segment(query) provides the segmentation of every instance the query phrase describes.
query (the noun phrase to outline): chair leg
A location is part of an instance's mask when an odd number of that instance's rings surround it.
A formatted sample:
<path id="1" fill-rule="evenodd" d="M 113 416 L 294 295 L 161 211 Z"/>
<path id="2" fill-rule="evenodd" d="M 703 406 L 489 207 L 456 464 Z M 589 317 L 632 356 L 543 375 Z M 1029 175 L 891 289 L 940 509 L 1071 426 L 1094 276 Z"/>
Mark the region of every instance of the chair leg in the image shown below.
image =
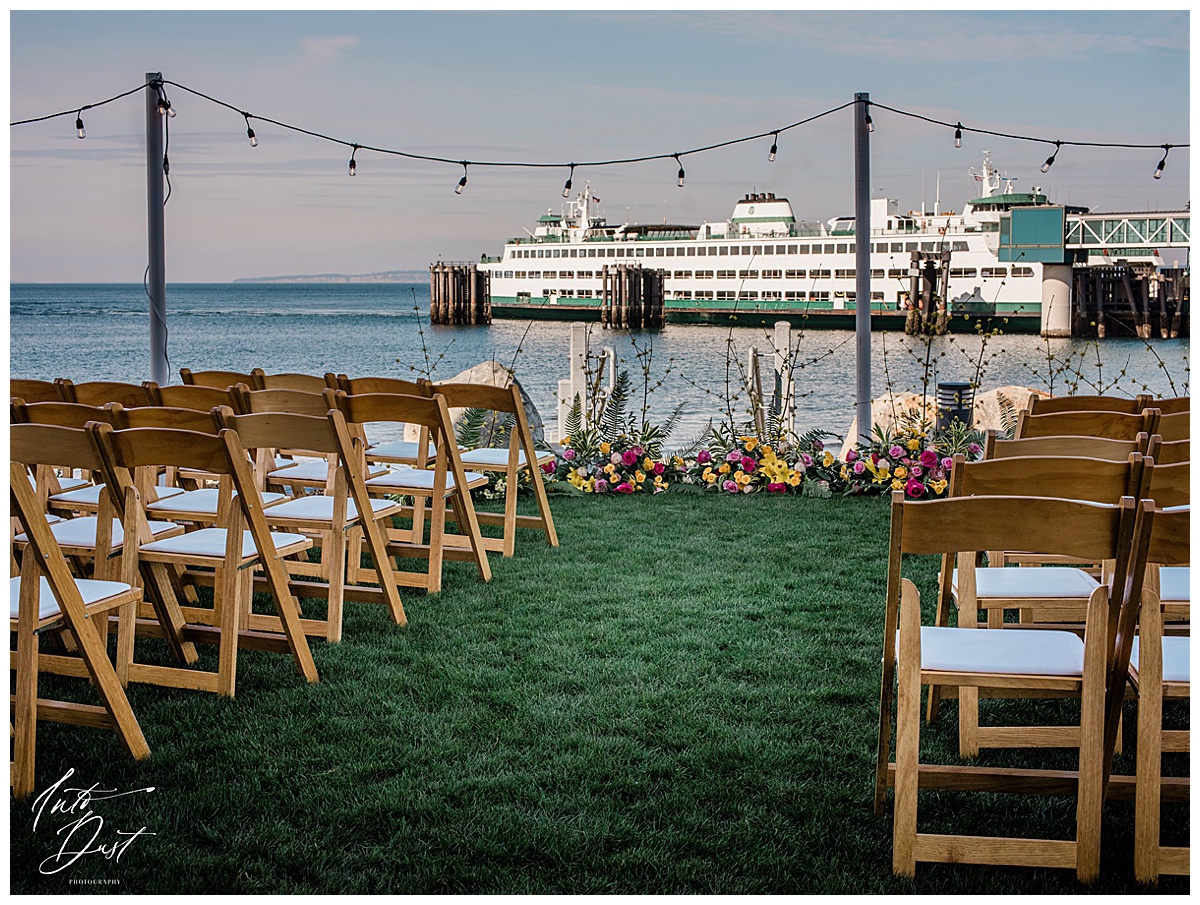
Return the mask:
<path id="1" fill-rule="evenodd" d="M 1134 867 L 1136 880 L 1145 883 L 1156 883 L 1159 875 L 1160 811 L 1162 752 L 1162 630 L 1161 615 L 1149 612 L 1152 605 L 1157 610 L 1157 600 L 1143 606 L 1140 639 L 1141 652 L 1138 676 Z"/>
<path id="2" fill-rule="evenodd" d="M 217 694 L 233 698 L 235 692 L 238 637 L 242 621 L 242 609 L 249 609 L 250 602 L 242 599 L 245 584 L 235 567 L 230 564 L 218 568 L 214 583 L 214 599 L 219 598 L 219 623 L 220 631 L 218 663 Z M 254 570 L 245 570 L 252 576 Z"/>
<path id="3" fill-rule="evenodd" d="M 917 812 L 920 728 L 921 724 L 920 702 L 921 688 L 920 677 L 919 606 L 916 593 L 906 585 L 901 605 L 900 620 L 901 624 L 899 657 L 897 664 L 897 709 L 896 760 L 893 839 L 893 871 L 897 876 L 910 877 L 915 876 L 916 858 Z"/>
<path id="4" fill-rule="evenodd" d="M 13 756 L 11 782 L 14 799 L 20 801 L 27 799 L 34 792 L 36 741 L 38 670 L 38 637 L 35 633 L 41 570 L 26 568 L 30 578 L 21 582 L 18 622 L 16 668 L 17 675 L 13 722 Z M 36 558 L 31 555 L 25 558 L 31 562 Z"/>
<path id="5" fill-rule="evenodd" d="M 515 542 L 519 473 L 513 461 L 506 473 L 505 513 L 504 517 L 502 551 L 502 557 L 512 557 L 515 551 Z"/>
<path id="6" fill-rule="evenodd" d="M 347 553 L 346 532 L 335 527 L 329 531 L 323 533 L 321 555 L 323 564 L 327 570 L 328 588 L 328 604 L 326 622 L 326 638 L 331 643 L 341 642 L 342 630 Z"/>

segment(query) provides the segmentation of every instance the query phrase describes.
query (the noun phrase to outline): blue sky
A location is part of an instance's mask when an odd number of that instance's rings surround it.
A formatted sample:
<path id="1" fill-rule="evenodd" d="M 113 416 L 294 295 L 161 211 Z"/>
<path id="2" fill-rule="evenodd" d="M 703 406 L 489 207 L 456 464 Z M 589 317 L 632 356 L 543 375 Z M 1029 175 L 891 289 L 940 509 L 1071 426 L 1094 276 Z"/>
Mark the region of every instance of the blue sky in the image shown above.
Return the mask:
<path id="1" fill-rule="evenodd" d="M 671 153 L 777 128 L 845 103 L 864 90 L 878 103 L 970 127 L 1061 140 L 1162 144 L 1190 141 L 1190 17 L 1188 12 L 695 12 L 116 12 L 12 12 L 10 18 L 10 121 L 76 108 L 131 89 L 149 70 L 246 111 L 354 142 L 456 159 L 568 162 Z M 179 114 L 169 122 L 172 195 L 166 211 L 168 281 L 221 281 L 247 276 L 426 268 L 432 260 L 475 260 L 560 203 L 566 170 L 472 168 L 465 193 L 452 192 L 462 168 L 358 152 L 358 176 L 347 177 L 348 149 L 255 122 L 260 147 L 250 148 L 240 115 L 172 87 L 168 92 Z M 10 129 L 10 276 L 14 281 L 140 281 L 146 263 L 144 105 L 136 96 L 84 113 L 88 139 L 75 138 L 73 116 Z M 876 109 L 871 184 L 909 209 L 932 203 L 939 172 L 943 207 L 959 209 L 975 188 L 967 173 L 987 149 L 1023 190 L 1038 184 L 1056 201 L 1115 211 L 1182 208 L 1191 194 L 1187 149 L 1172 151 L 1162 180 L 1150 178 L 1161 151 L 1064 148 L 1048 174 L 1038 172 L 1049 146 L 968 134 L 957 151 L 950 131 Z M 576 171 L 576 186 L 588 180 L 610 220 L 724 220 L 745 191 L 772 191 L 789 198 L 802 220 L 853 212 L 852 121 L 847 110 L 780 136 L 778 160 L 767 163 L 770 138 L 684 159 L 688 184 L 678 189 L 673 160 Z"/>

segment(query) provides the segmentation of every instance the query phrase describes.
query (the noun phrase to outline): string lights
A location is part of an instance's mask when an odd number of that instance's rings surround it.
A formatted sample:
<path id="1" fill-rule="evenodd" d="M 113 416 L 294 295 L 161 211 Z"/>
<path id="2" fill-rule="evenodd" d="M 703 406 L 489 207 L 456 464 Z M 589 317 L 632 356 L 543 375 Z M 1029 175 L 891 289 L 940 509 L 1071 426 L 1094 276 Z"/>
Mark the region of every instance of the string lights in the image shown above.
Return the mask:
<path id="1" fill-rule="evenodd" d="M 1164 144 L 1162 146 L 1164 153 L 1155 170 L 1153 176 L 1156 180 L 1161 178 L 1164 169 L 1166 164 L 1166 160 L 1172 145 Z"/>
<path id="2" fill-rule="evenodd" d="M 1055 150 L 1046 160 L 1040 168 L 1042 173 L 1046 173 L 1054 163 L 1061 146 L 1061 142 L 1057 141 L 1055 143 Z"/>
<path id="3" fill-rule="evenodd" d="M 563 196 L 568 197 L 573 184 L 573 176 L 576 166 L 603 167 L 673 159 L 678 164 L 677 186 L 684 187 L 685 173 L 681 158 L 767 137 L 772 139 L 767 161 L 774 162 L 777 156 L 779 138 L 782 133 L 803 126 L 852 106 L 862 104 L 862 115 L 868 132 L 874 133 L 875 129 L 870 107 L 877 106 L 892 113 L 953 130 L 955 148 L 961 148 L 963 133 L 970 132 L 1021 141 L 1054 144 L 1054 151 L 1040 168 L 1044 173 L 1052 166 L 1062 146 L 1135 149 L 1162 148 L 1163 155 L 1154 172 L 1154 179 L 1161 179 L 1171 148 L 1189 148 L 1191 144 L 1143 144 L 1052 140 L 1036 136 L 1020 135 L 964 126 L 961 121 L 950 123 L 864 99 L 857 99 L 779 128 L 683 151 L 585 162 L 468 161 L 433 155 L 423 155 L 396 149 L 363 145 L 266 117 L 250 114 L 233 105 L 182 84 L 161 79 L 154 79 L 102 101 L 38 117 L 10 122 L 10 127 L 74 115 L 77 137 L 82 139 L 86 137 L 82 116 L 82 111 L 112 103 L 150 87 L 158 93 L 158 113 L 171 118 L 176 117 L 176 110 L 166 95 L 165 86 L 169 85 L 237 113 L 245 119 L 248 139 L 252 148 L 259 146 L 251 120 L 268 123 L 280 128 L 351 148 L 349 175 L 356 175 L 356 154 L 359 149 L 413 160 L 462 165 L 463 173 L 455 188 L 455 194 L 462 194 L 467 183 L 470 166 L 514 168 L 569 168 L 569 173 L 563 189 Z"/>

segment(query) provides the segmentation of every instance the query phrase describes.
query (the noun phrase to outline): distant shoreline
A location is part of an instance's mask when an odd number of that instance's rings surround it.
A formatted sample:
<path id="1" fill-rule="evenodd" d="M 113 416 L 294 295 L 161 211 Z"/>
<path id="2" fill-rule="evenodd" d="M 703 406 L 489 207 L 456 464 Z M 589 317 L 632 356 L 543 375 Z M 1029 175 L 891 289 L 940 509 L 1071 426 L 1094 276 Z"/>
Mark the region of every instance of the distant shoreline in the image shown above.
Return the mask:
<path id="1" fill-rule="evenodd" d="M 429 278 L 429 271 L 415 270 L 400 270 L 365 274 L 342 274 L 334 273 L 326 274 L 259 277 L 247 277 L 235 279 L 233 283 L 404 283 L 423 282 Z"/>

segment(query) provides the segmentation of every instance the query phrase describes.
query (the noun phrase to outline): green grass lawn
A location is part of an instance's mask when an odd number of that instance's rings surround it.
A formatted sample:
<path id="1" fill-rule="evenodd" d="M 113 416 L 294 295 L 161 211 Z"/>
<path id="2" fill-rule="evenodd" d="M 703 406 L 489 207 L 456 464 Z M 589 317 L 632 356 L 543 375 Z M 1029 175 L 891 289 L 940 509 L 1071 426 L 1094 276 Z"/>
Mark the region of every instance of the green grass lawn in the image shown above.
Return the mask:
<path id="1" fill-rule="evenodd" d="M 921 864 L 912 882 L 891 875 L 891 816 L 875 817 L 872 796 L 888 511 L 883 500 L 671 494 L 655 498 L 552 497 L 562 547 L 551 551 L 536 532 L 522 532 L 514 559 L 493 558 L 493 581 L 484 586 L 468 563 L 449 563 L 442 594 L 405 593 L 408 627 L 391 625 L 382 606 L 348 603 L 343 643 L 312 642 L 321 682 L 307 687 L 284 656 L 245 651 L 240 657 L 237 699 L 139 685 L 128 693 L 153 753 L 143 764 L 128 759 L 110 733 L 70 726 L 39 726 L 38 791 L 74 769 L 69 785 L 141 793 L 91 802 L 104 824 L 86 823 L 67 844 L 76 850 L 99 829 L 93 848 L 145 827 L 119 854 L 89 854 L 57 874 L 41 875 L 37 866 L 65 845 L 60 829 L 83 814 L 43 813 L 35 830 L 32 804 L 11 805 L 11 891 L 162 893 L 1073 893 L 1082 891 L 1069 871 Z M 922 794 L 922 829 L 1066 837 L 1072 832 L 1073 803 L 1066 799 Z M 1103 873 L 1096 892 L 1133 892 L 1131 803 L 1106 805 Z M 923 750 L 946 758 L 954 748 L 955 706 L 949 703 Z M 1164 843 L 1186 841 L 1189 815 L 1179 806 L 1166 809 Z M 934 564 L 916 561 L 912 573 L 931 593 Z M 1033 764 L 1028 755 L 992 752 L 995 763 Z M 1159 891 L 1186 892 L 1187 878 L 1164 878 Z M 1118 759 L 1117 772 L 1133 772 L 1128 752 Z M 43 690 L 82 683 L 46 679 Z"/>

